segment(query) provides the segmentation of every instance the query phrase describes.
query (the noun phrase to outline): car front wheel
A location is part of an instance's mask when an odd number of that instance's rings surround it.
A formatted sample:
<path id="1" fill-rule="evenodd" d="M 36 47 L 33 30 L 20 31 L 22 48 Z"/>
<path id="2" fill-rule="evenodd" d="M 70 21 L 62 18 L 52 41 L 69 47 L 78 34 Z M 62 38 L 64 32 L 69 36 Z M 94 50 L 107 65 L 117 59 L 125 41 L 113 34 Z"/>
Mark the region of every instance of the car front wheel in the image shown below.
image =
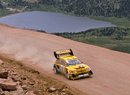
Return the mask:
<path id="1" fill-rule="evenodd" d="M 94 74 L 93 73 L 92 71 L 89 71 L 88 75 L 89 73 L 89 77 L 90 77 Z"/>
<path id="2" fill-rule="evenodd" d="M 68 74 L 68 70 L 66 70 L 66 75 L 65 73 L 66 78 L 70 80 L 71 78 L 69 72 Z"/>
<path id="3" fill-rule="evenodd" d="M 65 73 L 66 78 L 70 80 L 70 75 L 66 73 L 66 75 Z"/>

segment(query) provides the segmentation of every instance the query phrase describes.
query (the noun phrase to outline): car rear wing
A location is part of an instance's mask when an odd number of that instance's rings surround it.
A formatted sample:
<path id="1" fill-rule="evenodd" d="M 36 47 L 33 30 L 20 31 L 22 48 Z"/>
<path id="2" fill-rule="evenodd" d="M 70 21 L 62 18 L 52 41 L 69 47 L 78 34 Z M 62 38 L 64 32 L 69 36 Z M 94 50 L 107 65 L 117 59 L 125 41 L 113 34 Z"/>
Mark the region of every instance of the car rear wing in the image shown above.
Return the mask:
<path id="1" fill-rule="evenodd" d="M 59 59 L 60 57 L 67 56 L 73 56 L 74 55 L 72 49 L 67 49 L 65 50 L 60 50 L 54 51 L 54 55 L 56 59 Z"/>

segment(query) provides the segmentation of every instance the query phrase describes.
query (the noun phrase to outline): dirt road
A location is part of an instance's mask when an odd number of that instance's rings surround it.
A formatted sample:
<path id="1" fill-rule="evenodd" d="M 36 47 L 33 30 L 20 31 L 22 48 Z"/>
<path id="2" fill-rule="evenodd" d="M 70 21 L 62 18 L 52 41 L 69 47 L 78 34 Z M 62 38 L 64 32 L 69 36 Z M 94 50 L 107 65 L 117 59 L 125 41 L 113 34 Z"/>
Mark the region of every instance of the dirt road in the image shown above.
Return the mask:
<path id="1" fill-rule="evenodd" d="M 44 74 L 46 74 L 52 77 L 62 81 L 70 85 L 71 86 L 76 88 L 84 92 L 89 95 L 130 95 L 130 54 L 122 53 L 106 49 L 99 47 L 81 43 L 53 35 L 35 32 L 27 30 L 16 29 L 4 26 L 5 25 L 0 25 L 0 53 L 6 54 L 6 57 L 10 57 L 22 62 L 26 65 L 31 66 L 36 69 L 37 69 Z M 80 59 L 82 61 L 89 65 L 92 69 L 95 75 L 91 78 L 89 78 L 73 81 L 68 80 L 64 77 L 60 75 L 55 75 L 52 70 L 53 63 L 55 59 L 53 55 L 53 51 L 56 50 L 61 49 L 65 49 L 68 48 L 72 48 L 76 56 L 78 56 Z"/>

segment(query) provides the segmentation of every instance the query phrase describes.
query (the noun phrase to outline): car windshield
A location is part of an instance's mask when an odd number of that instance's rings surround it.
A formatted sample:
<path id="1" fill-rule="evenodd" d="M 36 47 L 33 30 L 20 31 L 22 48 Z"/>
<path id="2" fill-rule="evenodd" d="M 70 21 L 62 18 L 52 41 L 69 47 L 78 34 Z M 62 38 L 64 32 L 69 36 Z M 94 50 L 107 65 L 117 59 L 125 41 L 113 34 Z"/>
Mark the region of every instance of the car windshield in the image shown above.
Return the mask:
<path id="1" fill-rule="evenodd" d="M 78 59 L 75 59 L 71 60 L 66 60 L 67 66 L 79 64 L 81 63 Z"/>

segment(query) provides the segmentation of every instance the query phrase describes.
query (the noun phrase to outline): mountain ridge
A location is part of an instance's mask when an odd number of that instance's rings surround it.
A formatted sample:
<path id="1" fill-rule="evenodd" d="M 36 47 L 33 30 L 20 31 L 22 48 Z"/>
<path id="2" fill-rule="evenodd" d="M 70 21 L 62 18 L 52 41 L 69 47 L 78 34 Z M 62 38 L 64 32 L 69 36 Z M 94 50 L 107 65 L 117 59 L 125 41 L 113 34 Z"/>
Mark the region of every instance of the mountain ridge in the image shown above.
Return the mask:
<path id="1" fill-rule="evenodd" d="M 41 9 L 45 6 L 54 6 L 52 7 L 57 9 L 54 11 L 60 10 L 64 12 L 71 13 L 76 14 L 74 15 L 85 16 L 83 15 L 88 16 L 107 16 L 111 17 L 109 16 L 124 17 L 122 16 L 129 17 L 130 15 L 130 1 L 128 0 L 10 0 L 12 1 L 8 0 L 2 0 L 1 3 L 2 5 L 3 3 L 3 8 L 6 3 L 6 6 L 11 7 L 25 7 L 25 6 L 29 9 L 39 9 L 37 8 Z"/>

